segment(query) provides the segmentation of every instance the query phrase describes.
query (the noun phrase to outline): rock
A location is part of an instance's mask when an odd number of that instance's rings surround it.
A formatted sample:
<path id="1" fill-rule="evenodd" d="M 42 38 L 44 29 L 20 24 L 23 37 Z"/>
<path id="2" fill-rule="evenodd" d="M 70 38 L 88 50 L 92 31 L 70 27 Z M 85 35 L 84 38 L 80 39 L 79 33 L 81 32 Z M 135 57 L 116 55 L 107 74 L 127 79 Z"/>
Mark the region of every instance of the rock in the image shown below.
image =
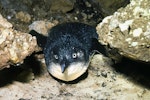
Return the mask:
<path id="1" fill-rule="evenodd" d="M 51 22 L 47 21 L 34 21 L 30 26 L 29 24 L 29 28 L 30 32 L 32 30 L 34 30 L 40 34 L 44 35 L 45 36 L 49 35 L 48 34 L 49 29 L 56 25 L 57 23 L 58 25 L 58 21 Z"/>
<path id="2" fill-rule="evenodd" d="M 12 24 L 10 23 L 0 15 L 0 22 L 3 24 L 0 24 L 0 58 L 1 56 L 0 65 L 0 69 L 2 69 L 8 67 L 10 66 L 8 65 L 17 65 L 23 62 L 23 60 L 33 52 L 34 52 L 35 49 L 37 45 L 36 38 L 31 36 L 31 35 L 27 33 L 23 33 L 19 31 L 15 30 L 12 28 Z"/>
<path id="3" fill-rule="evenodd" d="M 32 6 L 34 2 L 33 0 L 17 1 L 15 0 L 0 0 L 1 5 L 2 3 L 2 8 L 7 9 L 11 9 L 11 11 L 29 11 L 30 9 L 29 10 L 28 6 Z"/>
<path id="4" fill-rule="evenodd" d="M 16 14 L 16 19 L 18 19 L 23 22 L 26 22 L 27 23 L 31 21 L 31 17 L 30 14 L 29 14 L 26 12 L 21 11 Z"/>
<path id="5" fill-rule="evenodd" d="M 0 15 L 0 27 L 11 28 L 12 28 L 12 24 L 8 22 L 7 21 L 7 20 L 3 18 L 1 14 Z"/>
<path id="6" fill-rule="evenodd" d="M 131 3 L 127 6 L 124 8 L 122 8 L 120 9 L 111 16 L 109 16 L 103 19 L 103 21 L 99 24 L 98 24 L 96 28 L 99 35 L 99 42 L 103 44 L 108 46 L 108 45 L 112 48 L 114 48 L 118 50 L 119 54 L 133 59 L 145 62 L 150 63 L 150 9 L 150 1 L 148 0 L 131 0 Z"/>
<path id="7" fill-rule="evenodd" d="M 111 2 L 108 0 L 91 0 L 91 3 L 93 3 L 97 5 L 98 5 L 98 6 L 102 11 L 103 15 L 106 16 L 113 14 L 115 11 L 121 7 L 125 7 L 129 2 L 131 0 L 111 0 Z"/>
<path id="8" fill-rule="evenodd" d="M 72 10 L 74 6 L 74 2 L 76 1 L 73 0 L 51 0 L 51 5 L 50 10 L 53 12 L 61 12 L 65 13 Z"/>

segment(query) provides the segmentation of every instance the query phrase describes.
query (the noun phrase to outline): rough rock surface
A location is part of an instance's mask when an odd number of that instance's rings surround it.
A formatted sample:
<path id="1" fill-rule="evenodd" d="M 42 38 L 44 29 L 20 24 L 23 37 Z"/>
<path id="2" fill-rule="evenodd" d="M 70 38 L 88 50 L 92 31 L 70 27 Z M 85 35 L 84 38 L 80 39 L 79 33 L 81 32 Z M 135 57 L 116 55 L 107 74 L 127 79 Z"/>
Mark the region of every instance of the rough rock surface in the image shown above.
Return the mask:
<path id="1" fill-rule="evenodd" d="M 43 34 L 41 35 L 47 36 L 48 35 L 48 31 L 59 22 L 57 21 L 50 22 L 48 21 L 34 21 L 30 26 L 29 24 L 29 28 L 30 32 L 32 30 L 34 30 L 40 34 Z"/>
<path id="2" fill-rule="evenodd" d="M 99 42 L 105 45 L 109 45 L 112 49 L 113 48 L 117 49 L 120 54 L 127 57 L 137 60 L 143 61 L 146 62 L 150 62 L 150 9 L 150 1 L 148 0 L 131 0 L 131 2 L 127 7 L 123 8 L 120 9 L 111 16 L 106 17 L 97 27 L 97 31 L 99 35 Z"/>
<path id="3" fill-rule="evenodd" d="M 22 63 L 24 59 L 34 51 L 37 44 L 36 42 L 36 38 L 26 33 L 24 33 L 17 31 L 12 28 L 12 24 L 8 22 L 6 22 L 8 21 L 1 16 L 3 15 L 0 15 L 0 59 L 1 57 L 0 64 L 0 69 L 2 69 L 6 67 L 9 67 L 9 65 L 14 65 Z"/>

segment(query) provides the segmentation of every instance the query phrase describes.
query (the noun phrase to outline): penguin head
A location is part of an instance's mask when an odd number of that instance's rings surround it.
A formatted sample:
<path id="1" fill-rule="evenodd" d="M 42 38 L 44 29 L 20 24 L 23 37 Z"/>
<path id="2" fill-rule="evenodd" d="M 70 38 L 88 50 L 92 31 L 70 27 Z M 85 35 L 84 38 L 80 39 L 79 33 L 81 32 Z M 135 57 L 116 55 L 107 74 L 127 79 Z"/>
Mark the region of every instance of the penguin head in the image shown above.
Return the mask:
<path id="1" fill-rule="evenodd" d="M 89 64 L 88 60 L 88 56 L 85 50 L 81 49 L 82 48 L 71 46 L 73 47 L 64 46 L 62 47 L 56 47 L 52 49 L 49 53 L 50 53 L 49 55 L 50 59 L 49 63 L 47 65 L 49 73 L 53 76 L 61 80 L 66 81 L 72 81 L 76 79 L 82 75 L 82 74 L 86 72 L 87 69 Z"/>
<path id="2" fill-rule="evenodd" d="M 60 24 L 55 26 L 50 30 L 44 50 L 45 61 L 47 66 L 47 68 L 50 74 L 56 78 L 57 78 L 64 81 L 72 81 L 76 79 L 86 72 L 86 71 L 88 68 L 90 61 L 89 57 L 90 59 L 92 48 L 92 42 L 93 38 L 97 39 L 98 37 L 95 28 L 92 27 L 88 25 L 80 23 L 63 23 L 65 24 Z"/>

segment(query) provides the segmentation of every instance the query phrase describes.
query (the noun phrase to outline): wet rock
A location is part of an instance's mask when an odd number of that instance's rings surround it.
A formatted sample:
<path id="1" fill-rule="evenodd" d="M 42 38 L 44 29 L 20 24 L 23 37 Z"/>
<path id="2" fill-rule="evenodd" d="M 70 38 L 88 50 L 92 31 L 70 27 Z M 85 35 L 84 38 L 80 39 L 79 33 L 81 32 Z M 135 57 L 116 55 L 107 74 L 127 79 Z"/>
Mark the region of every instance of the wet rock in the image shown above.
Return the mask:
<path id="1" fill-rule="evenodd" d="M 51 3 L 50 11 L 51 10 L 53 12 L 61 12 L 65 13 L 72 10 L 73 9 L 75 0 L 51 0 L 50 4 Z"/>
<path id="2" fill-rule="evenodd" d="M 142 1 L 135 0 L 131 0 L 131 3 L 127 6 L 124 8 L 122 8 L 120 9 L 111 16 L 106 17 L 101 23 L 97 25 L 97 31 L 99 35 L 99 42 L 103 44 L 108 46 L 108 45 L 112 48 L 114 48 L 119 51 L 117 52 L 121 55 L 137 60 L 150 63 L 150 9 L 150 1 L 148 0 L 140 0 Z"/>
<path id="3" fill-rule="evenodd" d="M 107 16 L 112 14 L 118 9 L 121 7 L 125 7 L 128 3 L 129 5 L 130 0 L 111 0 L 111 2 L 107 0 L 90 0 L 91 3 L 93 4 L 93 3 L 101 9 L 104 16 Z"/>
<path id="4" fill-rule="evenodd" d="M 28 6 L 31 6 L 33 2 L 33 0 L 27 0 L 23 1 L 15 0 L 0 0 L 0 2 L 2 5 L 4 9 L 8 9 L 20 11 L 27 11 L 31 9 L 28 9 Z"/>
<path id="5" fill-rule="evenodd" d="M 17 65 L 23 62 L 23 60 L 27 57 L 25 56 L 29 56 L 35 49 L 37 44 L 36 39 L 37 38 L 33 37 L 29 34 L 20 32 L 21 31 L 13 30 L 12 28 L 12 24 L 10 23 L 0 15 L 0 23 L 1 21 L 0 28 L 0 58 L 1 56 L 0 65 L 0 69 L 2 69 L 8 67 L 10 66 L 8 65 Z"/>
<path id="6" fill-rule="evenodd" d="M 27 23 L 31 21 L 31 17 L 30 14 L 29 14 L 26 12 L 21 11 L 16 14 L 16 19 L 18 19 L 23 22 L 26 22 Z"/>

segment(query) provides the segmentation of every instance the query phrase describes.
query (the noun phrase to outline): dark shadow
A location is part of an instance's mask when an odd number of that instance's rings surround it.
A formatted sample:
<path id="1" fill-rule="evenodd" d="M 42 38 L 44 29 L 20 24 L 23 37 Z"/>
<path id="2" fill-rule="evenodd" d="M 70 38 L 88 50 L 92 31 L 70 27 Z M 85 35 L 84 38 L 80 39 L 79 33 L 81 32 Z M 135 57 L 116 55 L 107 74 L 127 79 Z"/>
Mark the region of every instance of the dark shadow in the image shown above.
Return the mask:
<path id="1" fill-rule="evenodd" d="M 105 46 L 99 43 L 97 39 L 93 39 L 92 42 L 92 50 L 90 51 L 94 51 L 92 53 L 94 52 L 96 54 L 100 53 L 107 57 L 108 57 L 108 53 L 106 52 L 107 50 Z"/>
<path id="2" fill-rule="evenodd" d="M 10 68 L 8 69 L 4 69 L 0 71 L 0 87 L 7 85 L 12 83 L 15 78 L 16 76 L 17 78 L 17 75 L 24 69 L 22 69 L 18 67 L 10 66 Z"/>
<path id="3" fill-rule="evenodd" d="M 45 69 L 45 67 L 41 64 L 40 60 L 39 62 L 38 59 L 34 56 L 37 55 L 42 55 L 43 53 L 41 50 L 40 52 L 34 53 L 30 56 L 25 59 L 25 64 L 27 64 L 27 66 L 25 67 L 31 68 L 35 76 L 39 76 L 43 74 L 43 72 Z"/>
<path id="4" fill-rule="evenodd" d="M 132 81 L 136 84 L 138 84 L 142 86 L 150 89 L 150 64 L 142 62 L 140 62 L 132 60 L 125 58 L 123 58 L 121 62 L 116 64 L 113 66 L 116 70 L 117 72 L 122 73 L 126 76 L 130 78 L 131 78 Z"/>
<path id="5" fill-rule="evenodd" d="M 40 62 L 33 56 L 35 55 L 30 55 L 32 56 L 28 57 L 25 59 L 23 64 L 19 66 L 10 66 L 10 68 L 6 68 L 0 71 L 0 87 L 2 87 L 10 84 L 14 81 L 27 82 L 31 81 L 30 80 L 30 79 L 34 80 L 33 79 L 29 77 L 33 77 L 30 75 L 34 75 L 34 77 L 38 77 L 38 76 L 42 75 L 44 69 Z"/>
<path id="6" fill-rule="evenodd" d="M 101 22 L 104 17 L 102 12 L 102 8 L 100 7 L 98 6 L 100 5 L 95 5 L 95 3 L 89 0 L 76 0 L 75 6 L 76 10 L 80 12 L 77 16 L 78 16 L 78 17 L 81 22 L 82 21 L 84 20 L 80 20 L 81 19 L 85 18 L 84 17 L 82 14 L 84 13 L 85 14 L 88 16 L 92 16 L 91 17 L 87 17 L 87 19 L 86 19 L 88 24 L 89 23 L 91 22 L 95 24 L 93 25 L 96 26 L 96 22 L 97 23 Z M 89 2 L 91 5 L 89 8 L 86 3 Z"/>

